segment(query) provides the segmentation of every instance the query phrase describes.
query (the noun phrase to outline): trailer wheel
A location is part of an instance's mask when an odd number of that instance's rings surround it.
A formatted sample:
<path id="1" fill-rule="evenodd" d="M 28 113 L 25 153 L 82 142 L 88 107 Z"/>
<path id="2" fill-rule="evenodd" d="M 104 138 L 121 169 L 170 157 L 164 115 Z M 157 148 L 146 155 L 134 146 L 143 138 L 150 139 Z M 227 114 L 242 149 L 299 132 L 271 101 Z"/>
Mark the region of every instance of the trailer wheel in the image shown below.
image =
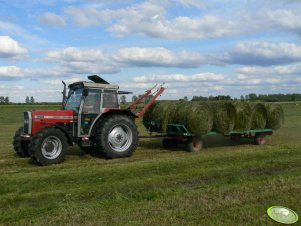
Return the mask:
<path id="1" fill-rule="evenodd" d="M 177 148 L 178 145 L 178 141 L 175 139 L 170 139 L 164 138 L 162 141 L 162 146 L 167 149 L 176 148 Z"/>
<path id="2" fill-rule="evenodd" d="M 28 157 L 30 156 L 29 152 L 29 148 L 28 147 L 29 143 L 28 141 L 24 141 L 21 139 L 21 135 L 23 131 L 23 127 L 20 127 L 18 130 L 17 129 L 13 138 L 13 144 L 12 142 L 15 151 L 17 155 L 19 155 L 21 157 Z"/>
<path id="3" fill-rule="evenodd" d="M 188 152 L 199 152 L 203 147 L 203 141 L 199 138 L 193 137 L 195 138 L 191 139 L 192 140 L 188 142 L 187 149 Z"/>
<path id="4" fill-rule="evenodd" d="M 40 165 L 43 165 L 56 164 L 61 162 L 64 161 L 65 154 L 68 146 L 67 139 L 64 133 L 59 130 L 60 129 L 54 128 L 45 128 L 33 136 L 31 141 L 29 147 L 33 161 Z"/>
<path id="5" fill-rule="evenodd" d="M 266 142 L 266 135 L 262 133 L 257 133 L 254 138 L 254 143 L 257 145 L 262 145 L 266 144 L 267 140 Z"/>
<path id="6" fill-rule="evenodd" d="M 234 143 L 236 143 L 240 141 L 242 137 L 241 136 L 240 134 L 231 134 L 230 136 L 230 140 Z"/>
<path id="7" fill-rule="evenodd" d="M 131 118 L 125 115 L 112 115 L 104 119 L 99 125 L 97 131 L 97 141 L 99 148 L 99 152 L 104 154 L 108 158 L 117 158 L 128 157 L 132 155 L 136 148 L 138 144 L 138 134 L 137 127 L 134 122 Z"/>

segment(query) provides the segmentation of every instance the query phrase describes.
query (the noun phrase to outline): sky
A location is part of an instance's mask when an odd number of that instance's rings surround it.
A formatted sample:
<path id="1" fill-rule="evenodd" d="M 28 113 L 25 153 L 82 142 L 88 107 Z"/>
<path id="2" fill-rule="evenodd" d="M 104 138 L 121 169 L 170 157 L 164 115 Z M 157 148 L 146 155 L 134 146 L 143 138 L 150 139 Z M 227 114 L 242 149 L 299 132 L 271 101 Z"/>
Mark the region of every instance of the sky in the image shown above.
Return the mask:
<path id="1" fill-rule="evenodd" d="M 263 94 L 284 93 L 301 93 L 301 0 L 210 0 L 205 1 L 197 0 L 109 0 L 82 0 L 33 0 L 29 1 L 19 0 L 0 0 L 0 96 L 9 96 L 11 101 L 24 103 L 26 96 L 34 96 L 36 101 L 61 101 L 62 79 L 68 84 L 76 81 L 87 80 L 87 76 L 96 74 L 113 84 L 118 84 L 121 90 L 131 91 L 137 95 L 156 84 L 165 83 L 167 89 L 160 99 L 178 99 L 187 96 L 190 100 L 193 96 L 226 95 L 237 97 L 251 93 Z"/>

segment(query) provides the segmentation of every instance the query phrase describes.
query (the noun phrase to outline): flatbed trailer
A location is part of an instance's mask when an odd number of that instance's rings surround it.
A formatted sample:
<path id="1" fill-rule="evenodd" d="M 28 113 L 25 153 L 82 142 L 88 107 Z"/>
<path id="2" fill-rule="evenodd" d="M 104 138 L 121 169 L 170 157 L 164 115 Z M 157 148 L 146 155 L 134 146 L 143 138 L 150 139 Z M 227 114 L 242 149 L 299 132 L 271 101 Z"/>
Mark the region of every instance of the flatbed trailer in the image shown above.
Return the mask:
<path id="1" fill-rule="evenodd" d="M 143 123 L 148 130 L 150 134 L 149 136 L 140 136 L 140 138 L 162 138 L 162 144 L 164 148 L 176 148 L 180 144 L 185 144 L 187 147 L 187 151 L 192 152 L 196 152 L 200 151 L 203 147 L 203 140 L 201 136 L 197 136 L 192 133 L 182 124 L 168 124 L 167 128 L 166 133 L 162 133 L 158 135 L 152 135 L 153 131 L 158 133 L 157 125 L 153 123 Z M 232 131 L 228 134 L 220 134 L 230 138 L 232 142 L 237 142 L 243 138 L 245 138 L 253 140 L 254 144 L 259 145 L 264 145 L 266 142 L 266 136 L 273 134 L 273 130 L 268 128 L 263 129 L 256 129 L 240 131 Z M 217 135 L 221 133 L 211 131 L 206 136 Z"/>

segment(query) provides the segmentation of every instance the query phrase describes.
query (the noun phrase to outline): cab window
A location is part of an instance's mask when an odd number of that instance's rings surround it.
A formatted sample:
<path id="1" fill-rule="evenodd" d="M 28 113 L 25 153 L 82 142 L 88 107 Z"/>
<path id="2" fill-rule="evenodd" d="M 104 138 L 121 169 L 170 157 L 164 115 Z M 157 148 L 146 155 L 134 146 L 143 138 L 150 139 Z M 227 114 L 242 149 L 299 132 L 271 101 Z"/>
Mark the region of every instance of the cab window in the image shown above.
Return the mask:
<path id="1" fill-rule="evenodd" d="M 108 92 L 110 91 L 105 91 L 103 94 L 103 108 L 118 108 L 118 101 L 116 92 L 114 91 Z"/>
<path id="2" fill-rule="evenodd" d="M 86 114 L 96 114 L 100 113 L 100 109 L 101 95 L 99 90 L 88 90 L 88 94 L 85 98 L 83 108 L 83 113 Z"/>

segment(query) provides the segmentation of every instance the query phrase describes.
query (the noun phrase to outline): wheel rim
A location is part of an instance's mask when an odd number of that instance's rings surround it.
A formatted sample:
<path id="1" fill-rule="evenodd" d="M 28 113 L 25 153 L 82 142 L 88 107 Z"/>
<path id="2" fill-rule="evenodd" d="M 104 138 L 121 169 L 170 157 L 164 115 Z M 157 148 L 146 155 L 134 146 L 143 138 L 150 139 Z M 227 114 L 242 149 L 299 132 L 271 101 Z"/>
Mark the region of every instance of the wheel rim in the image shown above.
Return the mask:
<path id="1" fill-rule="evenodd" d="M 44 140 L 41 146 L 42 154 L 46 159 L 54 159 L 58 157 L 61 154 L 62 150 L 62 143 L 60 139 L 58 137 L 54 136 L 50 136 L 45 139 Z"/>
<path id="2" fill-rule="evenodd" d="M 260 136 L 259 139 L 259 143 L 261 144 L 265 144 L 266 142 L 265 136 Z"/>
<path id="3" fill-rule="evenodd" d="M 130 146 L 132 144 L 133 136 L 131 129 L 126 125 L 122 124 L 124 125 L 118 125 L 114 127 L 113 128 L 110 132 L 108 138 L 109 143 L 111 148 L 117 152 L 123 152 L 127 150 Z"/>

